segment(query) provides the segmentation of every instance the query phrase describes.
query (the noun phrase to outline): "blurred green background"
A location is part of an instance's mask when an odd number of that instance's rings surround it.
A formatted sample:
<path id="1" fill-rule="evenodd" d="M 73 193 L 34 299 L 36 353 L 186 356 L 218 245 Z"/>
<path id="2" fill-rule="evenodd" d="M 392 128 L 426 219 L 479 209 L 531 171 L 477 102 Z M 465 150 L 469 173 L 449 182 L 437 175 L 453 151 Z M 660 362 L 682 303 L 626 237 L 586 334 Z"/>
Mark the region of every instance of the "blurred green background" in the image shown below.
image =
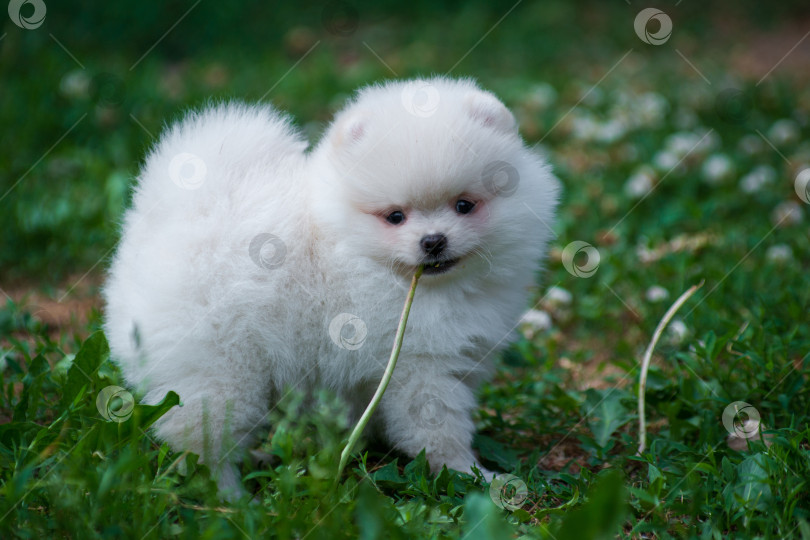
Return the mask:
<path id="1" fill-rule="evenodd" d="M 318 2 L 62 2 L 38 0 L 48 7 L 43 24 L 26 30 L 0 12 L 0 291 L 9 297 L 0 314 L 0 509 L 0 525 L 18 536 L 133 536 L 243 537 L 285 527 L 289 537 L 332 538 L 385 529 L 378 537 L 512 538 L 578 539 L 612 537 L 809 537 L 810 327 L 810 189 L 810 117 L 810 5 L 807 1 L 753 2 L 674 0 L 655 3 L 673 27 L 656 45 L 646 36 L 667 33 L 658 18 L 633 27 L 648 2 L 628 1 Z M 284 465 L 255 470 L 265 501 L 232 514 L 219 512 L 203 477 L 171 473 L 161 464 L 168 451 L 146 436 L 123 436 L 96 414 L 95 392 L 121 379 L 88 333 L 100 327 L 98 288 L 117 240 L 119 223 L 143 157 L 165 126 L 192 108 L 227 99 L 270 102 L 291 114 L 313 143 L 355 88 L 383 79 L 445 73 L 476 78 L 514 110 L 524 138 L 549 158 L 565 187 L 546 268 L 526 305 L 534 308 L 498 364 L 495 380 L 482 388 L 475 445 L 483 462 L 525 480 L 530 495 L 515 513 L 501 512 L 471 478 L 430 477 L 422 459 L 396 461 L 373 448 L 336 493 L 322 472 L 329 459 L 295 413 L 296 428 L 267 437 Z M 702 281 L 706 285 L 676 314 L 656 349 L 647 385 L 648 449 L 638 456 L 637 404 L 639 363 L 666 308 L 681 292 Z M 733 449 L 725 421 L 729 403 L 748 402 L 760 413 L 769 442 L 746 440 Z M 562 252 L 577 241 L 597 249 L 601 260 L 592 278 L 564 268 Z M 64 377 L 80 345 L 96 351 L 82 360 L 102 363 L 89 383 Z M 96 429 L 130 445 L 127 453 L 86 435 Z M 69 408 L 62 398 L 83 385 L 84 398 Z M 24 19 L 36 15 L 34 0 L 20 7 Z M 334 428 L 332 417 L 314 424 Z"/>
<path id="2" fill-rule="evenodd" d="M 566 124 L 555 124 L 628 50 L 632 53 L 589 97 L 624 88 L 631 97 L 644 90 L 665 96 L 668 114 L 677 112 L 679 100 L 691 99 L 697 114 L 706 114 L 716 123 L 715 95 L 727 85 L 742 87 L 788 49 L 776 47 L 770 57 L 756 42 L 766 35 L 779 36 L 810 14 L 807 2 L 661 2 L 675 24 L 671 42 L 657 47 L 643 43 L 633 31 L 633 18 L 644 5 L 633 2 L 510 1 L 394 2 L 170 2 L 47 2 L 47 15 L 40 28 L 25 30 L 4 17 L 0 29 L 0 224 L 0 278 L 4 283 L 55 282 L 91 269 L 97 275 L 116 240 L 118 220 L 128 201 L 128 188 L 149 145 L 165 125 L 189 108 L 220 99 L 266 100 L 292 113 L 311 138 L 315 139 L 340 105 L 355 88 L 381 79 L 440 73 L 476 77 L 516 111 L 528 141 L 544 140 L 565 183 L 582 184 L 588 177 L 621 184 L 628 175 L 628 165 L 584 164 L 572 168 L 564 157 L 571 143 Z M 768 98 L 744 103 L 742 107 L 765 108 L 778 117 L 790 116 L 794 107 L 782 98 L 775 74 L 770 86 L 754 88 Z M 806 75 L 784 63 L 777 75 L 806 79 Z M 634 138 L 640 148 L 657 144 L 649 131 Z M 681 53 L 715 84 L 707 85 L 681 57 Z M 597 98 L 582 102 L 582 107 L 607 108 Z M 23 17 L 33 14 L 33 4 L 22 5 Z M 751 124 L 726 126 L 732 130 L 750 129 Z M 807 53 L 796 50 L 794 59 Z"/>

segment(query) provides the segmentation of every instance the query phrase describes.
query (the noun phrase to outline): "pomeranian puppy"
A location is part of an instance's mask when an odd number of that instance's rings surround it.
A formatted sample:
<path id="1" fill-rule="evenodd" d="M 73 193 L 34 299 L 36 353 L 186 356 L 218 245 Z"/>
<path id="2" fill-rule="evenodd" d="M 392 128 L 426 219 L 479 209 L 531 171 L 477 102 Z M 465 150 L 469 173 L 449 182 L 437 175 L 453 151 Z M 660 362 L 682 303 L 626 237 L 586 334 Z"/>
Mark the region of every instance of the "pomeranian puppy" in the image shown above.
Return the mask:
<path id="1" fill-rule="evenodd" d="M 506 345 L 525 307 L 550 235 L 559 186 L 548 165 L 522 142 L 513 115 L 498 99 L 469 80 L 435 78 L 385 83 L 362 89 L 336 117 L 313 150 L 285 116 L 266 105 L 224 104 L 191 114 L 167 130 L 148 155 L 123 222 L 123 232 L 105 287 L 107 337 L 126 381 L 150 405 L 174 390 L 183 404 L 170 410 L 155 426 L 156 435 L 176 449 L 194 451 L 212 468 L 223 496 L 233 498 L 244 493 L 236 465 L 276 403 L 289 389 L 327 388 L 345 399 L 356 418 L 364 410 L 384 371 L 410 280 L 419 266 L 424 264 L 397 368 L 370 426 L 394 447 L 412 457 L 424 449 L 432 469 L 450 468 L 470 474 L 473 465 L 490 477 L 471 450 L 476 387 L 491 374 L 496 353 Z"/>

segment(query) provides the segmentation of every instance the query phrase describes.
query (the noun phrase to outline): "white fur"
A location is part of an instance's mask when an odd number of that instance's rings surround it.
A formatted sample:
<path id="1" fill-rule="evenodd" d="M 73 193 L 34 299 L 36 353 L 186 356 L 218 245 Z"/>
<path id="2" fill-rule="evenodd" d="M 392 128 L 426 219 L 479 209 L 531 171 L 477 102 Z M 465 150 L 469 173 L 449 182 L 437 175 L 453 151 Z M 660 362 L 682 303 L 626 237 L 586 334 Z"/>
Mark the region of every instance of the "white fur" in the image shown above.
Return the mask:
<path id="1" fill-rule="evenodd" d="M 156 403 L 171 389 L 181 395 L 182 407 L 172 409 L 156 426 L 157 435 L 177 449 L 194 450 L 216 471 L 223 494 L 239 495 L 242 487 L 234 464 L 285 389 L 326 387 L 345 397 L 357 415 L 364 409 L 385 368 L 410 278 L 423 257 L 418 242 L 426 234 L 444 233 L 449 238 L 448 253 L 462 262 L 442 275 L 425 275 L 419 283 L 399 363 L 375 419 L 375 427 L 395 447 L 413 456 L 424 448 L 434 470 L 445 465 L 468 473 L 476 461 L 471 449 L 474 390 L 490 373 L 497 352 L 507 343 L 524 308 L 547 244 L 559 188 L 547 165 L 521 142 L 512 115 L 496 98 L 469 81 L 437 78 L 366 87 L 340 113 L 312 152 L 287 119 L 269 106 L 221 105 L 190 115 L 164 133 L 143 167 L 104 292 L 107 304 L 105 327 L 113 354 L 130 386 L 144 393 L 143 402 Z M 481 177 L 488 164 L 498 161 L 509 163 L 520 177 L 513 194 L 493 194 Z M 358 317 L 368 330 L 363 345 L 338 346 L 339 336 L 329 330 L 333 319 L 345 313 Z M 204 163 L 205 173 L 195 190 L 177 184 L 176 156 L 194 154 Z M 265 246 L 264 259 L 258 259 L 256 248 L 271 235 L 283 242 L 287 255 L 273 260 L 272 241 Z M 453 206 L 461 196 L 479 203 L 473 214 L 459 215 Z M 405 224 L 392 226 L 379 217 L 396 208 L 407 212 Z"/>

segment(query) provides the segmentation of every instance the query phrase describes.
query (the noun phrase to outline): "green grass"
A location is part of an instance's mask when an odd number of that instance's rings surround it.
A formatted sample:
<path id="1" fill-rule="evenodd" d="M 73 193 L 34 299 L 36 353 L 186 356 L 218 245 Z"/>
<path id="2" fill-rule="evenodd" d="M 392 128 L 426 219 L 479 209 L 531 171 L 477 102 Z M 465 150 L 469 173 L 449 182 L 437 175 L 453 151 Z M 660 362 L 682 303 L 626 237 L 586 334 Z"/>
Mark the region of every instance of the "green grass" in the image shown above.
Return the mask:
<path id="1" fill-rule="evenodd" d="M 663 8 L 674 17 L 675 32 L 667 45 L 644 45 L 631 30 L 637 7 L 553 2 L 518 6 L 452 72 L 477 77 L 513 108 L 530 143 L 542 142 L 565 186 L 552 252 L 537 291 L 526 303 L 551 314 L 552 328 L 523 331 L 500 359 L 496 379 L 482 389 L 475 445 L 485 465 L 517 477 L 503 498 L 475 477 L 448 471 L 431 475 L 422 456 L 413 460 L 367 441 L 336 483 L 335 470 L 348 429 L 341 404 L 325 393 L 310 410 L 293 391 L 279 407 L 260 448 L 274 459 L 258 466 L 247 460 L 242 469 L 256 502 L 225 505 L 217 501 L 207 468 L 153 440 L 147 427 L 178 399 L 170 394 L 160 407 L 136 405 L 129 420 L 105 421 L 95 403 L 102 389 L 122 382 L 107 352 L 97 309 L 81 325 L 48 325 L 36 305 L 40 296 L 8 299 L 0 312 L 0 537 L 254 538 L 639 538 L 810 538 L 810 286 L 810 207 L 796 195 L 793 182 L 800 168 L 810 166 L 809 90 L 795 72 L 779 68 L 765 80 L 736 73 L 723 58 L 730 39 L 713 33 L 718 14 L 691 5 Z M 128 188 L 145 151 L 165 123 L 209 99 L 266 97 L 292 114 L 314 139 L 353 88 L 392 75 L 368 47 L 401 76 L 448 71 L 513 4 L 470 4 L 438 9 L 420 3 L 408 14 L 394 6 L 358 7 L 358 29 L 346 37 L 325 31 L 320 8 L 271 13 L 255 5 L 246 11 L 203 3 L 131 71 L 130 67 L 191 4 L 172 3 L 161 17 L 116 8 L 105 18 L 93 9 L 48 5 L 48 26 L 26 32 L 8 23 L 0 31 L 0 123 L 0 148 L 0 182 L 0 220 L 0 275 L 5 289 L 60 296 L 85 273 L 92 292 L 117 237 L 117 222 L 128 201 Z M 668 331 L 656 349 L 647 387 L 648 448 L 638 456 L 637 390 L 640 358 L 665 310 L 680 293 L 704 279 L 706 285 L 675 315 L 682 333 Z M 735 401 L 749 402 L 760 415 L 766 438 L 730 448 L 722 413 Z M 563 266 L 566 245 L 586 241 L 598 250 L 601 262 L 592 277 L 576 277 Z M 732 34 L 742 40 L 747 23 L 780 31 L 785 14 L 735 6 Z M 672 134 L 706 134 L 711 133 L 672 170 L 659 153 L 677 147 Z M 767 167 L 774 179 L 755 194 L 742 191 L 740 181 L 758 167 Z M 642 198 L 627 191 L 626 183 L 641 170 L 655 188 Z M 715 155 L 727 156 L 732 170 L 707 180 L 704 165 Z M 650 114 L 613 137 L 610 119 L 639 118 L 643 109 Z M 653 285 L 667 289 L 669 299 L 653 302 L 646 294 Z M 86 67 L 82 70 L 48 35 L 52 33 Z M 743 91 L 738 110 L 727 98 L 727 87 Z M 700 69 L 710 85 L 676 54 L 675 48 Z M 572 297 L 546 292 L 551 285 L 570 292 Z M 319 40 L 319 44 L 285 77 L 281 77 Z M 505 507 L 516 487 L 519 504 Z"/>

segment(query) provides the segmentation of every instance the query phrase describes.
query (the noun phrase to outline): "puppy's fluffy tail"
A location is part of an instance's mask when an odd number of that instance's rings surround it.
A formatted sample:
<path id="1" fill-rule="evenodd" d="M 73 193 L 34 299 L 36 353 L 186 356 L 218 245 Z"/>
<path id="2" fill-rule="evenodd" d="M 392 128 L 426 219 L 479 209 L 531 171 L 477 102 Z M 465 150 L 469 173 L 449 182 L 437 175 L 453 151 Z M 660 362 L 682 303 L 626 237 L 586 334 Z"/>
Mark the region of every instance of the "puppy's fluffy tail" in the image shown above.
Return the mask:
<path id="1" fill-rule="evenodd" d="M 140 386 L 154 364 L 143 364 L 151 356 L 157 361 L 171 353 L 174 359 L 182 355 L 176 342 L 179 336 L 190 335 L 190 330 L 179 328 L 177 321 L 189 317 L 204 320 L 210 310 L 205 305 L 218 282 L 214 276 L 234 274 L 232 264 L 250 268 L 252 263 L 244 263 L 251 238 L 268 229 L 262 219 L 279 214 L 274 209 L 289 202 L 285 192 L 294 191 L 307 144 L 285 116 L 269 106 L 228 103 L 212 106 L 187 114 L 183 120 L 167 128 L 151 150 L 137 179 L 131 208 L 124 214 L 121 241 L 112 261 L 104 294 L 107 306 L 105 327 L 113 355 L 124 368 L 125 377 L 134 386 Z"/>
<path id="2" fill-rule="evenodd" d="M 291 160 L 300 159 L 308 144 L 287 117 L 269 105 L 248 105 L 238 101 L 210 106 L 201 110 L 189 112 L 183 120 L 167 127 L 147 157 L 136 187 L 136 206 L 141 198 L 149 199 L 156 195 L 164 198 L 172 192 L 187 201 L 189 192 L 202 192 L 216 196 L 217 191 L 231 191 L 244 181 L 255 181 L 255 175 L 247 174 L 259 168 L 265 172 L 264 178 L 272 178 L 277 170 Z"/>

